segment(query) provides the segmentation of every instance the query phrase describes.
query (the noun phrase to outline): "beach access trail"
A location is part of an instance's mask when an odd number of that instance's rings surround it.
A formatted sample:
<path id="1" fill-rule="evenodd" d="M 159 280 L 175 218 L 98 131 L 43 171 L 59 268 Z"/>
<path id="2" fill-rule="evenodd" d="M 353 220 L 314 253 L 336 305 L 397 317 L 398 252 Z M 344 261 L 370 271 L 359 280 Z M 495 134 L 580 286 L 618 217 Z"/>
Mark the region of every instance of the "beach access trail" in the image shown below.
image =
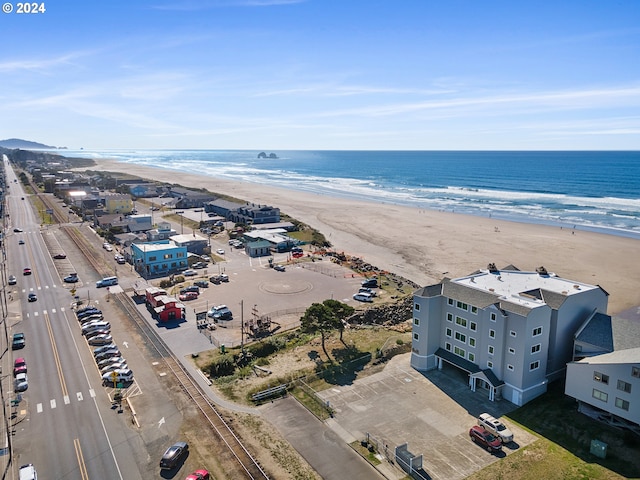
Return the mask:
<path id="1" fill-rule="evenodd" d="M 283 189 L 257 184 L 232 181 L 211 177 L 180 173 L 179 184 L 192 188 L 203 188 L 213 193 L 229 195 L 250 202 L 270 205 L 322 232 L 336 250 L 364 258 L 367 262 L 423 285 L 437 283 L 445 277 L 453 278 L 467 275 L 494 262 L 499 268 L 509 265 L 531 272 L 540 266 L 564 278 L 599 286 L 609 293 L 609 315 L 640 305 L 640 269 L 636 267 L 640 254 L 640 240 L 576 229 L 504 221 L 449 212 L 419 209 L 391 204 L 360 201 Z M 109 160 L 100 160 L 92 170 L 120 172 L 171 184 L 176 183 L 176 172 Z"/>

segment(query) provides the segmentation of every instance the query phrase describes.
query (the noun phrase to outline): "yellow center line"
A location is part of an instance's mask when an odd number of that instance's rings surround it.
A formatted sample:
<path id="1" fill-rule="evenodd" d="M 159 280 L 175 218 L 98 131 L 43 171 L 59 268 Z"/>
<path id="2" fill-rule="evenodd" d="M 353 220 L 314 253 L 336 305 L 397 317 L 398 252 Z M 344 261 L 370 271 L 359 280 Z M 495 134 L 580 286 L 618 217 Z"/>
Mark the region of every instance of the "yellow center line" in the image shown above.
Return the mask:
<path id="1" fill-rule="evenodd" d="M 74 439 L 74 446 L 78 463 L 80 473 L 83 480 L 89 479 L 88 473 L 85 462 L 83 457 L 82 450 L 80 444 L 79 439 Z"/>
<path id="2" fill-rule="evenodd" d="M 60 360 L 55 340 L 53 334 L 49 317 L 49 314 L 45 312 L 44 314 L 45 322 L 51 342 L 53 352 L 54 360 L 58 374 L 61 385 L 63 396 L 68 396 L 68 394 Z"/>

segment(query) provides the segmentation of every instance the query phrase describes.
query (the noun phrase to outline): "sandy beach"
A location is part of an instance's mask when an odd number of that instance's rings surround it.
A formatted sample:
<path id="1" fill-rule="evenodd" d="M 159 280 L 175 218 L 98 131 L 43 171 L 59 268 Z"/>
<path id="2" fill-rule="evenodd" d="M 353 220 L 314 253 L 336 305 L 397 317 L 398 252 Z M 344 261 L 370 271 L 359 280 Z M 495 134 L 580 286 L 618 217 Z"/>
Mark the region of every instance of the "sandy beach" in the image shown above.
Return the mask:
<path id="1" fill-rule="evenodd" d="M 363 257 L 367 262 L 423 285 L 436 283 L 444 277 L 464 276 L 493 262 L 499 268 L 512 264 L 521 270 L 534 270 L 540 265 L 564 278 L 600 286 L 609 293 L 609 315 L 640 305 L 640 240 L 571 229 L 532 224 L 509 222 L 448 212 L 425 210 L 383 203 L 357 201 L 246 183 L 181 173 L 101 159 L 94 170 L 122 172 L 157 181 L 178 184 L 190 188 L 204 188 L 213 193 L 225 194 L 251 202 L 279 207 L 281 211 L 321 231 L 338 251 Z"/>

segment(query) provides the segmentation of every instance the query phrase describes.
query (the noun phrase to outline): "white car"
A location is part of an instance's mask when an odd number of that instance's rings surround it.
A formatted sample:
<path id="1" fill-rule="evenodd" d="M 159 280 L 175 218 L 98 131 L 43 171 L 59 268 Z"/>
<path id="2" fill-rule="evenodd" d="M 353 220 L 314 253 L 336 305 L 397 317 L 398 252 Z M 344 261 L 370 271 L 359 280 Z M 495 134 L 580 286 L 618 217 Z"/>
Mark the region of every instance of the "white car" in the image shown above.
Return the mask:
<path id="1" fill-rule="evenodd" d="M 106 373 L 102 375 L 103 383 L 108 384 L 113 384 L 115 379 L 115 383 L 126 382 L 131 382 L 133 379 L 133 374 L 132 370 L 128 369 L 121 369 L 119 370 L 115 370 Z"/>
<path id="2" fill-rule="evenodd" d="M 103 247 L 106 251 L 111 252 L 113 250 L 112 246 L 108 243 L 105 242 L 103 245 Z"/>
<path id="3" fill-rule="evenodd" d="M 192 269 L 188 269 L 184 271 L 181 273 L 185 276 L 195 276 L 197 275 L 197 271 Z"/>
<path id="4" fill-rule="evenodd" d="M 121 362 L 116 362 L 109 364 L 106 365 L 101 368 L 100 367 L 101 374 L 105 375 L 105 373 L 117 370 L 129 370 L 127 363 L 123 361 Z"/>
<path id="5" fill-rule="evenodd" d="M 23 392 L 27 390 L 28 388 L 28 381 L 27 374 L 25 373 L 18 373 L 15 378 L 15 391 L 18 392 Z"/>
<path id="6" fill-rule="evenodd" d="M 98 368 L 101 369 L 109 365 L 116 363 L 125 363 L 125 359 L 121 356 L 112 356 L 99 361 L 97 363 Z"/>
<path id="7" fill-rule="evenodd" d="M 478 425 L 482 427 L 500 439 L 502 443 L 509 443 L 513 440 L 514 436 L 512 432 L 501 422 L 497 419 L 487 413 L 482 413 L 478 418 Z"/>
<path id="8" fill-rule="evenodd" d="M 222 248 L 216 250 L 217 254 L 222 255 L 226 254 L 225 253 L 224 249 L 220 249 Z"/>

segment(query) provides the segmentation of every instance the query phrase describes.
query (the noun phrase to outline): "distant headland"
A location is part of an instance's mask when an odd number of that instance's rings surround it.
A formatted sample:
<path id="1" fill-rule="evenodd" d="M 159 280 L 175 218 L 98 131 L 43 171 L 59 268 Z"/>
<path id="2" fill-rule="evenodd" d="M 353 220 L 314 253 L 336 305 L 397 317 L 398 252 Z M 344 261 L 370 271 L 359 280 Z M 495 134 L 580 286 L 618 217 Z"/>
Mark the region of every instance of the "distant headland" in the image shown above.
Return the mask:
<path id="1" fill-rule="evenodd" d="M 68 147 L 62 147 L 50 146 L 40 143 L 21 139 L 11 138 L 12 139 L 0 140 L 0 147 L 11 149 L 65 149 Z"/>

